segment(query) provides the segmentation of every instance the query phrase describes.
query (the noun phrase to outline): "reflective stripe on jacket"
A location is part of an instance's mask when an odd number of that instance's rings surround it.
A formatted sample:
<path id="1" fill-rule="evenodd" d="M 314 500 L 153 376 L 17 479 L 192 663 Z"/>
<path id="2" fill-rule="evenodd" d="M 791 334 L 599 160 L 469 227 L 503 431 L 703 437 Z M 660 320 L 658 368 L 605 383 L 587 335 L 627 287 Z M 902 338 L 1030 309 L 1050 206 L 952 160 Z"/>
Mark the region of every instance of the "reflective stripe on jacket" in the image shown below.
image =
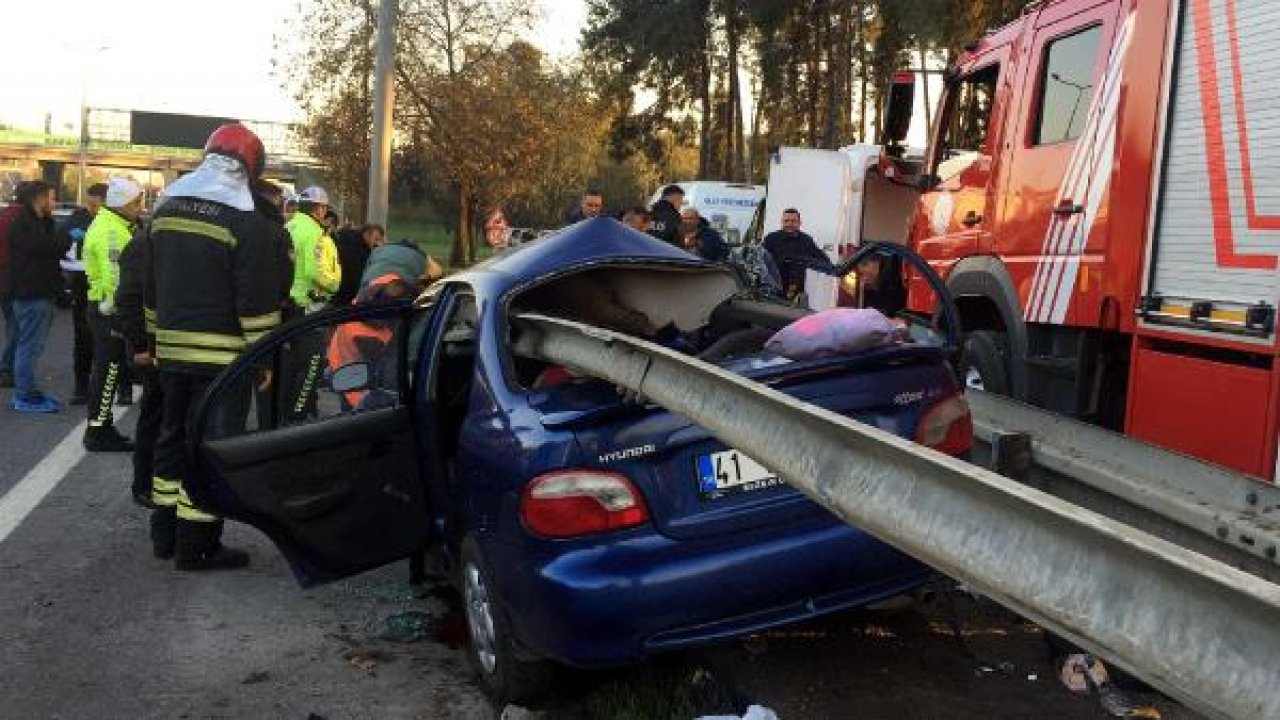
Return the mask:
<path id="1" fill-rule="evenodd" d="M 251 211 L 241 211 L 221 203 L 186 197 L 169 198 L 160 208 L 151 226 L 145 307 L 155 309 L 156 354 L 160 369 L 213 374 L 234 360 L 246 346 L 280 324 L 280 254 L 266 219 Z"/>

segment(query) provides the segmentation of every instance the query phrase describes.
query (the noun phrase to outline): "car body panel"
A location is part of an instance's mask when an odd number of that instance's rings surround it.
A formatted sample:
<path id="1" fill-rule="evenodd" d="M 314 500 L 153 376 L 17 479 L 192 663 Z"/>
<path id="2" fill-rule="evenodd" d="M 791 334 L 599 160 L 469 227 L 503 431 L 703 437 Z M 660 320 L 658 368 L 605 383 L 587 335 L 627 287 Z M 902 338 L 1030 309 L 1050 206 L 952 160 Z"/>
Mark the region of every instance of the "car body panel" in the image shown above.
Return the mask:
<path id="1" fill-rule="evenodd" d="M 609 269 L 704 273 L 736 279 L 736 274 L 607 219 L 592 219 L 510 251 L 467 272 L 452 276 L 420 298 L 412 316 L 403 392 L 411 412 L 392 423 L 397 433 L 409 429 L 420 458 L 417 467 L 405 470 L 423 482 L 421 506 L 397 507 L 394 528 L 415 521 L 453 554 L 464 537 L 473 539 L 491 573 L 496 597 L 518 637 L 536 653 L 577 666 L 627 663 L 652 651 L 712 641 L 882 599 L 915 588 L 931 574 L 926 567 L 844 523 L 788 486 L 780 485 L 710 500 L 698 494 L 694 457 L 726 448 L 704 430 L 660 408 L 623 404 L 608 384 L 590 380 L 530 391 L 520 385 L 509 345 L 511 304 L 521 292 L 569 273 Z M 794 363 L 762 353 L 723 363 L 724 367 L 793 395 L 911 439 L 923 412 L 936 400 L 959 391 L 943 351 L 937 348 L 894 346 L 845 357 Z M 519 510 L 522 490 L 533 478 L 570 467 L 621 472 L 637 486 L 651 512 L 652 522 L 621 532 L 555 540 L 535 536 L 524 526 Z M 253 494 L 227 461 L 225 441 L 199 437 L 194 438 L 207 460 L 198 493 L 211 508 L 264 529 L 284 550 L 304 584 L 330 580 L 358 567 L 319 563 L 307 556 L 309 540 L 260 509 L 249 509 L 240 494 Z M 448 363 L 449 316 L 461 302 L 475 305 L 474 331 L 467 339 L 469 393 L 453 427 L 435 385 Z M 218 382 L 245 373 L 291 331 L 282 329 L 262 340 Z M 360 310 L 351 308 L 306 319 L 310 323 L 345 320 Z M 358 414 L 323 420 L 339 430 L 358 421 Z M 378 473 L 356 469 L 355 476 L 374 482 Z M 301 467 L 307 459 L 294 453 L 290 460 Z"/>

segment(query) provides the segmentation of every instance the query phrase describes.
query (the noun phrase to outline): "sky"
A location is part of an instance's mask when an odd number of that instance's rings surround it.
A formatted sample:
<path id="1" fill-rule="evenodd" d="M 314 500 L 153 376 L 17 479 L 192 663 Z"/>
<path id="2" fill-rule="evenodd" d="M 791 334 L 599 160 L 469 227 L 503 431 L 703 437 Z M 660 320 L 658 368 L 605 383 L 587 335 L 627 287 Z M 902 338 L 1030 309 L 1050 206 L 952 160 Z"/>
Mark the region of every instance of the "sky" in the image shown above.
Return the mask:
<path id="1" fill-rule="evenodd" d="M 220 0 L 216 3 L 193 0 L 46 0 L 42 2 L 6 2 L 0 36 L 0 47 L 9 68 L 0 99 L 0 122 L 35 131 L 43 128 L 46 113 L 52 113 L 52 130 L 60 134 L 75 134 L 82 93 L 88 107 L 154 111 L 234 117 L 250 120 L 298 121 L 301 114 L 272 69 L 274 34 L 300 19 L 294 17 L 298 0 Z M 527 39 L 554 55 L 573 53 L 586 13 L 584 0 L 546 0 L 543 20 Z M 35 73 L 11 70 L 32 67 L 25 58 L 46 58 Z"/>

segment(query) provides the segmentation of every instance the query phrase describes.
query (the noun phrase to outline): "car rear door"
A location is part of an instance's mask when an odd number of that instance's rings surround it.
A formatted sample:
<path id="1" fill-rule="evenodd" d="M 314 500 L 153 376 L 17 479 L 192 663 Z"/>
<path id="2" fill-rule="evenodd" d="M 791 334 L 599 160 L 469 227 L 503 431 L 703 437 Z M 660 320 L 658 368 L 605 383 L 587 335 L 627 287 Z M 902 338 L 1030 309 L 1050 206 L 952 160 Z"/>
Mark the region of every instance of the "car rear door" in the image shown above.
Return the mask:
<path id="1" fill-rule="evenodd" d="M 431 537 L 431 521 L 415 427 L 430 407 L 414 407 L 412 387 L 420 359 L 421 340 L 434 308 L 412 308 L 406 301 L 376 306 L 356 306 L 322 312 L 282 327 L 258 342 L 216 379 L 192 418 L 190 437 L 198 468 L 187 489 L 196 504 L 263 530 L 282 551 L 303 586 L 328 582 L 401 559 L 426 546 Z"/>

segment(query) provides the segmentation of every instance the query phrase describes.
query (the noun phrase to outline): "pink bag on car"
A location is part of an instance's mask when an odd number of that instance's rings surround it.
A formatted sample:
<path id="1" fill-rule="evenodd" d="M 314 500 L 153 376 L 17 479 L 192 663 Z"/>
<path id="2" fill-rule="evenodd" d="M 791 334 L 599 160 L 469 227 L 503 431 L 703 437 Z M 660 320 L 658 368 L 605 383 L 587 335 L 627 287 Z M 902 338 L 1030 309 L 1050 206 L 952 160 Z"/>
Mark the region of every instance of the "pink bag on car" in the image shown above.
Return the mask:
<path id="1" fill-rule="evenodd" d="M 866 349 L 893 343 L 895 336 L 895 326 L 885 315 L 874 309 L 835 308 L 815 313 L 796 320 L 772 336 L 765 344 L 766 349 L 784 357 L 795 360 L 817 359 L 837 355 L 855 353 Z"/>

